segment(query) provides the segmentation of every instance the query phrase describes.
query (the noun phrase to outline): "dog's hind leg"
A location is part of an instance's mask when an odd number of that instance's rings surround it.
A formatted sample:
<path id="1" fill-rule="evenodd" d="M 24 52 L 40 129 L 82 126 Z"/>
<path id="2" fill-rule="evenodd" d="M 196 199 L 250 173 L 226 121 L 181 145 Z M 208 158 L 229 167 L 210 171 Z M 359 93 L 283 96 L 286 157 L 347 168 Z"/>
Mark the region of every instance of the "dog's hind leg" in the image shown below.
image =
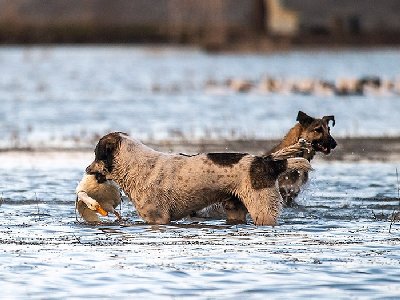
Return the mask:
<path id="1" fill-rule="evenodd" d="M 223 202 L 223 205 L 225 209 L 226 213 L 226 220 L 227 224 L 245 224 L 246 222 L 246 216 L 248 211 L 241 201 L 236 197 L 232 196 L 230 199 Z"/>

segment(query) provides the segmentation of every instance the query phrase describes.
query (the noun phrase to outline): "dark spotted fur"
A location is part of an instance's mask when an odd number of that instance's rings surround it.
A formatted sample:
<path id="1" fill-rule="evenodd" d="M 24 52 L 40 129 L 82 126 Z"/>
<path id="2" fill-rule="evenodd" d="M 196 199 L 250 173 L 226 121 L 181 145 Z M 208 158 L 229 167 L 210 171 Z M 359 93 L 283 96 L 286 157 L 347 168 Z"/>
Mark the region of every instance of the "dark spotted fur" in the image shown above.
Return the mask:
<path id="1" fill-rule="evenodd" d="M 225 166 L 230 167 L 238 163 L 244 156 L 249 155 L 245 153 L 207 153 L 207 158 L 211 160 L 214 163 L 221 166 Z"/>
<path id="2" fill-rule="evenodd" d="M 253 189 L 257 190 L 274 186 L 279 175 L 287 169 L 287 160 L 274 161 L 267 157 L 255 157 L 251 164 L 250 171 L 251 184 Z"/>

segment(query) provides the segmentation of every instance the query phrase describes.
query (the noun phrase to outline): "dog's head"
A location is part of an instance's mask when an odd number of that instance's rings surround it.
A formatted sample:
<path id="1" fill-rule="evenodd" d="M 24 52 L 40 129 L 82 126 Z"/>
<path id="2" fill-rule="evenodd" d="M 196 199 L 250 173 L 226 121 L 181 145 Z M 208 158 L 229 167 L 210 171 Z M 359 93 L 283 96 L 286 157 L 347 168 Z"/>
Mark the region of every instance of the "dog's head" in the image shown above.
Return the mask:
<path id="1" fill-rule="evenodd" d="M 334 116 L 325 116 L 321 118 L 314 118 L 299 110 L 298 115 L 296 120 L 301 124 L 301 130 L 300 137 L 306 140 L 312 144 L 313 150 L 317 152 L 321 152 L 325 154 L 329 154 L 337 145 L 335 139 L 331 136 L 330 131 L 329 122 L 332 121 L 332 126 L 336 125 Z"/>
<path id="2" fill-rule="evenodd" d="M 93 162 L 86 168 L 86 174 L 96 175 L 96 180 L 100 183 L 106 180 L 108 175 L 112 172 L 114 165 L 114 159 L 115 155 L 119 149 L 123 136 L 125 133 L 118 132 L 114 132 L 106 135 L 101 138 L 97 144 L 95 148 L 95 158 Z"/>

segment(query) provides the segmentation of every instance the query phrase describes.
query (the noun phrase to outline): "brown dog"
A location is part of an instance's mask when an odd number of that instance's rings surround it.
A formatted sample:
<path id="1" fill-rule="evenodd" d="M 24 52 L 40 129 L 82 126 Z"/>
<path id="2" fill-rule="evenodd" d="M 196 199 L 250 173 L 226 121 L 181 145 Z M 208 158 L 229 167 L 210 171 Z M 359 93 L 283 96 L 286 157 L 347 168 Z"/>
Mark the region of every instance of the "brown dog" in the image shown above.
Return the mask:
<path id="1" fill-rule="evenodd" d="M 267 155 L 276 151 L 297 143 L 300 139 L 304 139 L 312 144 L 312 151 L 304 151 L 296 156 L 301 157 L 311 161 L 317 152 L 321 152 L 327 155 L 337 146 L 335 139 L 331 136 L 330 131 L 329 122 L 332 121 L 332 126 L 336 125 L 334 116 L 325 116 L 321 118 L 314 118 L 299 110 L 297 118 L 298 123 L 292 128 L 288 132 L 280 143 L 265 154 Z M 295 197 L 299 194 L 301 186 L 307 182 L 308 178 L 308 172 L 300 172 L 289 170 L 279 176 L 279 189 L 286 206 L 293 206 Z"/>
<path id="2" fill-rule="evenodd" d="M 298 123 L 292 128 L 288 132 L 279 144 L 265 154 L 268 155 L 275 152 L 297 143 L 302 139 L 312 144 L 312 151 L 308 149 L 296 154 L 296 157 L 301 157 L 310 161 L 315 156 L 316 152 L 321 152 L 327 155 L 338 145 L 330 133 L 329 121 L 333 121 L 332 126 L 336 125 L 334 116 L 325 116 L 321 118 L 314 118 L 299 110 L 297 118 Z M 222 218 L 226 217 L 228 223 L 246 223 L 247 210 L 241 201 L 234 196 L 229 199 L 220 203 L 216 203 L 199 211 L 194 212 L 190 215 L 193 217 L 216 218 Z M 293 206 L 294 200 L 300 192 L 300 188 L 308 181 L 308 171 L 287 170 L 278 177 L 279 190 L 282 197 L 284 206 Z"/>

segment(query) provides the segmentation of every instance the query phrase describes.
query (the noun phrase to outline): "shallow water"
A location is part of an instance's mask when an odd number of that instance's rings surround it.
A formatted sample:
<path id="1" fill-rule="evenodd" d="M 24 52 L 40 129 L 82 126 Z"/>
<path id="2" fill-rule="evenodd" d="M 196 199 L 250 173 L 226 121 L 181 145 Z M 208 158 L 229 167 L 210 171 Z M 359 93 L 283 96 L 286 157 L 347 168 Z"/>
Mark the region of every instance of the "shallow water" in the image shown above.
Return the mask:
<path id="1" fill-rule="evenodd" d="M 316 95 L 274 94 L 260 92 L 238 93 L 224 89 L 207 89 L 207 81 L 223 82 L 229 79 L 243 79 L 259 81 L 266 76 L 287 80 L 301 80 L 309 78 L 334 81 L 346 78 L 361 78 L 365 76 L 376 76 L 397 82 L 400 90 L 400 69 L 393 67 L 400 65 L 400 49 L 384 49 L 329 51 L 325 50 L 307 51 L 291 51 L 267 54 L 211 54 L 190 48 L 134 47 L 119 46 L 64 47 L 0 47 L 0 100 L 2 104 L 0 112 L 0 147 L 92 147 L 98 137 L 110 131 L 125 131 L 140 139 L 151 140 L 186 138 L 192 140 L 208 138 L 281 138 L 295 122 L 298 110 L 302 110 L 314 116 L 335 115 L 337 126 L 331 130 L 337 136 L 366 136 L 399 135 L 398 114 L 394 113 L 400 111 L 399 94 L 384 94 L 345 97 Z"/>
<path id="2" fill-rule="evenodd" d="M 93 151 L 78 152 L 75 148 L 93 148 L 98 137 L 110 131 L 125 131 L 140 139 L 150 141 L 186 139 L 190 140 L 232 138 L 279 138 L 294 124 L 298 109 L 316 116 L 335 115 L 337 125 L 332 130 L 333 136 L 400 135 L 397 113 L 400 109 L 398 94 L 372 94 L 348 97 L 265 93 L 258 91 L 239 93 L 224 89 L 209 89 L 206 82 L 240 78 L 258 81 L 267 75 L 288 80 L 310 78 L 328 80 L 375 75 L 383 79 L 399 80 L 400 52 L 396 49 L 328 51 L 293 51 L 269 54 L 208 54 L 195 49 L 144 47 L 0 47 L 0 136 L 0 148 L 61 148 L 54 152 L 0 152 L 0 279 L 3 298 L 55 299 L 66 298 L 129 298 L 142 296 L 147 298 L 252 299 L 278 298 L 369 299 L 400 299 L 400 221 L 391 224 L 390 217 L 400 210 L 396 172 L 400 167 L 399 161 L 377 162 L 339 162 L 313 161 L 314 170 L 309 183 L 298 199 L 298 206 L 285 209 L 276 228 L 251 225 L 229 226 L 222 220 L 187 219 L 164 226 L 145 225 L 127 200 L 121 207 L 124 223 L 118 224 L 108 217 L 100 227 L 81 224 L 74 213 L 74 190 L 85 168 L 93 158 Z M 73 147 L 75 151 L 62 151 Z"/>
<path id="3" fill-rule="evenodd" d="M 0 276 L 3 298 L 109 298 L 138 296 L 170 299 L 195 297 L 201 299 L 219 298 L 232 299 L 246 297 L 252 299 L 278 298 L 371 299 L 398 299 L 400 295 L 400 223 L 394 223 L 389 234 L 391 214 L 400 207 L 397 191 L 396 168 L 400 167 L 398 162 L 375 163 L 315 162 L 310 182 L 299 198 L 297 207 L 284 209 L 279 227 L 256 227 L 252 224 L 236 226 L 226 225 L 223 220 L 186 219 L 167 226 L 152 226 L 144 224 L 137 216 L 131 204 L 125 200 L 121 209 L 126 221 L 122 224 L 112 224 L 113 218 L 105 218 L 105 225 L 91 226 L 77 222 L 74 210 L 74 189 L 82 174 L 82 169 L 91 159 L 92 153 L 47 153 L 43 154 L 21 153 L 2 153 L 1 158 L 8 163 L 0 168 L 2 199 L 0 210 L 2 221 L 0 228 Z"/>

